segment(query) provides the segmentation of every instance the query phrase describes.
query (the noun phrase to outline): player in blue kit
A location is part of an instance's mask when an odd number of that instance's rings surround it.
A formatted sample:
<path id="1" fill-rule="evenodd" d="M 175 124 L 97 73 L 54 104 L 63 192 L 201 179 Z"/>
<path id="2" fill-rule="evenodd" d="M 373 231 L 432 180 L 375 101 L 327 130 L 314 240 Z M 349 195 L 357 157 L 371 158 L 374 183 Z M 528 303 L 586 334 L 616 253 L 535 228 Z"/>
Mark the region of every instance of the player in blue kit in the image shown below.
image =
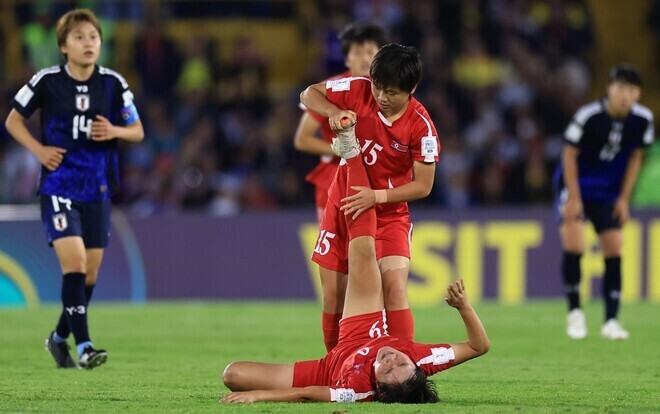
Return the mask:
<path id="1" fill-rule="evenodd" d="M 560 233 L 563 249 L 562 274 L 569 307 L 567 322 L 567 335 L 573 339 L 583 339 L 587 334 L 585 318 L 579 302 L 580 260 L 585 248 L 584 233 L 585 220 L 589 218 L 597 232 L 605 263 L 602 291 L 605 303 L 605 322 L 601 330 L 601 336 L 606 339 L 621 340 L 628 339 L 629 334 L 617 320 L 621 290 L 621 252 L 622 240 L 621 229 L 629 217 L 629 200 L 643 160 L 644 148 L 652 144 L 654 139 L 653 114 L 649 109 L 637 103 L 640 98 L 642 82 L 639 72 L 633 65 L 623 64 L 612 68 L 606 98 L 585 105 L 577 111 L 564 136 L 565 143 L 561 163 L 555 176 L 558 191 L 557 208 L 561 216 Z"/>
<path id="2" fill-rule="evenodd" d="M 143 139 L 144 133 L 133 99 L 133 95 L 123 77 L 114 71 L 96 65 L 100 52 L 102 33 L 98 19 L 90 10 L 78 9 L 67 13 L 58 20 L 56 29 L 59 48 L 67 64 L 40 70 L 11 100 L 12 109 L 6 121 L 6 128 L 14 138 L 34 154 L 42 164 L 39 191 L 41 199 L 41 212 L 49 243 L 54 247 L 63 275 L 61 298 L 63 310 L 56 328 L 46 340 L 46 346 L 54 358 L 58 367 L 73 368 L 77 365 L 70 356 L 67 341 L 68 334 L 73 332 L 78 354 L 78 366 L 89 369 L 105 363 L 108 355 L 106 351 L 94 348 L 89 335 L 87 320 L 87 308 L 96 282 L 104 251 L 109 241 L 111 197 L 118 192 L 118 139 L 136 143 Z M 37 140 L 26 128 L 25 122 L 37 109 L 41 109 L 41 140 Z"/>

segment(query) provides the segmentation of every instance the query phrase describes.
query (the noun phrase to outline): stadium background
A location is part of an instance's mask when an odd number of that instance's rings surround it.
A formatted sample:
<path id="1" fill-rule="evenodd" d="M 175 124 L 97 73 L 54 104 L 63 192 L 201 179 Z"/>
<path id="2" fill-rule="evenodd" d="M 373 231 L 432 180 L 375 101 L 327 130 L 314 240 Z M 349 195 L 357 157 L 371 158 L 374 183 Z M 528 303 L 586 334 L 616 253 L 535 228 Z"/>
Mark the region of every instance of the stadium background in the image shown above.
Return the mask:
<path id="1" fill-rule="evenodd" d="M 61 62 L 53 28 L 56 18 L 74 5 L 93 8 L 102 19 L 104 38 L 101 62 L 125 75 L 136 95 L 147 136 L 141 144 L 122 147 L 122 189 L 113 218 L 113 242 L 104 263 L 98 299 L 133 300 L 184 298 L 313 298 L 317 283 L 314 267 L 306 259 L 315 241 L 312 187 L 302 179 L 317 160 L 293 149 L 292 138 L 299 117 L 298 94 L 307 85 L 343 70 L 343 62 L 336 35 L 345 24 L 357 20 L 376 21 L 386 27 L 393 41 L 416 46 L 424 56 L 424 79 L 416 94 L 436 122 L 443 146 L 434 189 L 428 199 L 414 203 L 415 235 L 410 294 L 414 304 L 440 303 L 444 285 L 455 276 L 465 277 L 475 298 L 497 298 L 506 303 L 562 294 L 556 268 L 537 264 L 556 262 L 560 254 L 552 210 L 552 175 L 561 151 L 561 133 L 580 104 L 603 95 L 609 67 L 626 60 L 637 64 L 646 78 L 643 102 L 658 112 L 660 101 L 658 74 L 658 2 L 632 1 L 625 8 L 615 1 L 426 1 L 162 1 L 142 2 L 120 1 L 3 1 L 0 117 L 6 117 L 10 97 L 36 70 Z M 40 238 L 34 194 L 39 162 L 0 128 L 2 227 L 0 294 L 2 306 L 20 306 L 59 300 L 56 259 Z M 647 297 L 660 301 L 660 258 L 651 253 L 660 249 L 660 220 L 656 219 L 660 196 L 655 184 L 660 176 L 660 147 L 656 144 L 649 155 L 635 193 L 634 206 L 645 208 L 627 228 L 623 294 L 628 301 Z M 602 265 L 595 250 L 586 257 L 584 293 L 597 292 Z M 184 288 L 179 286 L 182 273 L 198 275 Z M 30 125 L 37 132 L 37 115 Z"/>

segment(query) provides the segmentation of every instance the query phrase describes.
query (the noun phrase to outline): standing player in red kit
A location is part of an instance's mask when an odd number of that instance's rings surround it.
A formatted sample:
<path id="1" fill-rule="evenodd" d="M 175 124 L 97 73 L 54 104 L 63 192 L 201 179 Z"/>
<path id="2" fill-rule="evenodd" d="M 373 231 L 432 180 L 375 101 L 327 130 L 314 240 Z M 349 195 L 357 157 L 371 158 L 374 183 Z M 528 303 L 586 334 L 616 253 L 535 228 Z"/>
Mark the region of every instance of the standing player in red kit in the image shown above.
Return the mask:
<path id="1" fill-rule="evenodd" d="M 348 188 L 335 184 L 345 181 L 347 168 L 341 161 L 335 180 L 328 193 L 329 199 L 321 224 L 320 233 L 312 258 L 319 265 L 322 280 L 343 280 L 348 272 L 347 233 L 343 220 L 344 214 L 357 215 L 376 204 L 377 221 L 376 250 L 379 267 L 381 272 L 385 306 L 391 334 L 412 341 L 414 337 L 414 323 L 407 299 L 407 284 L 410 261 L 410 247 L 412 228 L 407 202 L 426 197 L 432 189 L 439 149 L 436 130 L 425 108 L 412 95 L 421 79 L 422 65 L 420 56 L 414 48 L 390 43 L 379 50 L 370 68 L 370 77 L 348 77 L 310 86 L 301 96 L 302 103 L 310 110 L 329 118 L 329 126 L 338 131 L 340 118 L 347 117 L 353 122 L 358 119 L 355 131 L 369 179 L 371 188 Z M 328 309 L 324 308 L 324 339 L 328 350 L 336 344 L 341 307 L 337 307 L 337 314 L 328 314 Z M 342 294 L 337 288 L 337 303 L 341 304 Z"/>
<path id="2" fill-rule="evenodd" d="M 220 400 L 225 403 L 245 403 L 263 401 L 363 402 L 376 400 L 387 403 L 431 403 L 439 401 L 434 385 L 429 376 L 486 353 L 490 346 L 487 334 L 477 314 L 468 301 L 462 280 L 448 286 L 446 302 L 457 309 L 464 322 L 468 340 L 453 344 L 421 344 L 388 335 L 388 323 L 384 307 L 380 270 L 376 258 L 376 212 L 372 205 L 356 217 L 351 214 L 343 219 L 348 239 L 349 276 L 338 344 L 324 358 L 287 364 L 271 364 L 255 362 L 234 362 L 226 367 L 223 374 L 223 382 L 232 392 Z M 333 186 L 369 188 L 369 182 L 353 128 L 339 133 L 341 143 L 336 145 L 346 163 L 344 178 L 336 181 Z M 339 124 L 332 124 L 336 130 Z"/>
<path id="3" fill-rule="evenodd" d="M 328 190 L 334 179 L 339 160 L 331 148 L 331 143 L 336 134 L 331 130 L 327 118 L 314 112 L 305 110 L 299 122 L 294 139 L 294 145 L 297 150 L 314 155 L 320 155 L 320 163 L 304 178 L 315 186 L 315 200 L 317 219 L 320 225 L 328 198 Z M 345 59 L 345 64 L 348 70 L 327 81 L 355 76 L 368 76 L 371 64 L 380 47 L 386 43 L 386 35 L 383 28 L 375 24 L 355 23 L 345 27 L 339 35 L 342 53 Z M 343 306 L 347 280 L 347 275 L 334 272 L 327 272 L 321 271 L 320 275 L 323 297 L 322 325 L 326 347 L 328 351 L 337 343 L 339 329 L 338 325 Z M 317 138 L 320 132 L 321 139 Z"/>
<path id="4" fill-rule="evenodd" d="M 297 150 L 306 153 L 320 156 L 320 162 L 304 179 L 315 186 L 315 201 L 317 212 L 317 218 L 320 224 L 327 201 L 327 192 L 334 178 L 339 159 L 331 148 L 331 141 L 336 135 L 330 128 L 327 118 L 310 111 L 305 110 L 299 122 L 294 139 L 294 145 Z M 369 76 L 369 69 L 374 57 L 378 51 L 386 42 L 386 35 L 383 28 L 375 24 L 355 23 L 348 25 L 339 33 L 338 37 L 341 43 L 341 49 L 347 71 L 330 78 L 326 81 L 348 77 Z"/>

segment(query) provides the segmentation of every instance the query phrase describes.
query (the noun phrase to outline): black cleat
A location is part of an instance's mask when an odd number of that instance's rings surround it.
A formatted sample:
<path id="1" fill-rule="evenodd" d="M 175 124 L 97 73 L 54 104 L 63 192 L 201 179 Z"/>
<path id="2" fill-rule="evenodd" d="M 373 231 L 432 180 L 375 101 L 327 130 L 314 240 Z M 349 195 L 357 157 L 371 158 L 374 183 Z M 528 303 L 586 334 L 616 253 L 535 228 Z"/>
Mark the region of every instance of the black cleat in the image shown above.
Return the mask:
<path id="1" fill-rule="evenodd" d="M 66 342 L 62 343 L 59 343 L 53 340 L 53 331 L 48 337 L 45 342 L 45 347 L 48 352 L 52 355 L 55 360 L 57 368 L 76 368 L 77 366 L 75 362 L 72 358 L 69 352 L 70 347 Z"/>
<path id="2" fill-rule="evenodd" d="M 107 351 L 103 350 L 96 350 L 90 346 L 86 346 L 84 350 L 79 359 L 79 364 L 80 368 L 85 369 L 92 369 L 105 363 L 108 357 Z"/>

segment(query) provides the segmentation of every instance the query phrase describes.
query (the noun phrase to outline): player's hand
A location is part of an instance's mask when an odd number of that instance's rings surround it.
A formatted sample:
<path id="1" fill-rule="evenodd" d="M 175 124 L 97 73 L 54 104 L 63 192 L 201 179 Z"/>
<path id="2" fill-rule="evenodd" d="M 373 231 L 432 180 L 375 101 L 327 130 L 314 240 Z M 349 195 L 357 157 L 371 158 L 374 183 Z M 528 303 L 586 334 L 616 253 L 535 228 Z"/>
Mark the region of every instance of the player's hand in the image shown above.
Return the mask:
<path id="1" fill-rule="evenodd" d="M 613 209 L 613 218 L 617 219 L 620 225 L 623 226 L 628 220 L 630 216 L 629 210 L 629 206 L 627 200 L 620 198 L 615 202 Z"/>
<path id="2" fill-rule="evenodd" d="M 584 218 L 583 209 L 583 205 L 581 200 L 577 198 L 568 198 L 564 206 L 563 213 L 563 221 L 581 220 L 585 219 Z"/>
<path id="3" fill-rule="evenodd" d="M 340 207 L 340 210 L 344 212 L 345 216 L 354 213 L 351 219 L 355 220 L 362 213 L 375 205 L 375 191 L 368 187 L 356 186 L 351 186 L 351 189 L 358 192 L 351 196 L 343 198 L 340 202 L 347 203 Z"/>
<path id="4" fill-rule="evenodd" d="M 50 146 L 44 146 L 38 151 L 37 156 L 39 160 L 47 169 L 51 171 L 55 171 L 59 166 L 63 160 L 64 155 L 67 151 L 62 148 Z"/>
<path id="5" fill-rule="evenodd" d="M 459 280 L 450 284 L 447 289 L 447 296 L 444 298 L 447 304 L 459 310 L 460 310 L 466 306 L 469 306 L 469 302 L 465 291 L 464 282 L 461 278 Z"/>
<path id="6" fill-rule="evenodd" d="M 349 128 L 344 128 L 341 124 L 341 118 L 348 118 L 354 125 L 357 121 L 357 115 L 355 112 L 348 110 L 340 110 L 332 114 L 328 119 L 329 125 L 332 130 L 337 133 Z"/>
<path id="7" fill-rule="evenodd" d="M 96 115 L 96 121 L 92 122 L 92 129 L 91 134 L 92 140 L 97 141 L 104 141 L 111 140 L 115 138 L 115 128 L 109 120 L 101 115 Z"/>
<path id="8" fill-rule="evenodd" d="M 221 403 L 251 403 L 260 401 L 260 396 L 259 398 L 260 392 L 258 391 L 245 391 L 243 392 L 233 392 L 225 396 L 218 401 Z"/>

